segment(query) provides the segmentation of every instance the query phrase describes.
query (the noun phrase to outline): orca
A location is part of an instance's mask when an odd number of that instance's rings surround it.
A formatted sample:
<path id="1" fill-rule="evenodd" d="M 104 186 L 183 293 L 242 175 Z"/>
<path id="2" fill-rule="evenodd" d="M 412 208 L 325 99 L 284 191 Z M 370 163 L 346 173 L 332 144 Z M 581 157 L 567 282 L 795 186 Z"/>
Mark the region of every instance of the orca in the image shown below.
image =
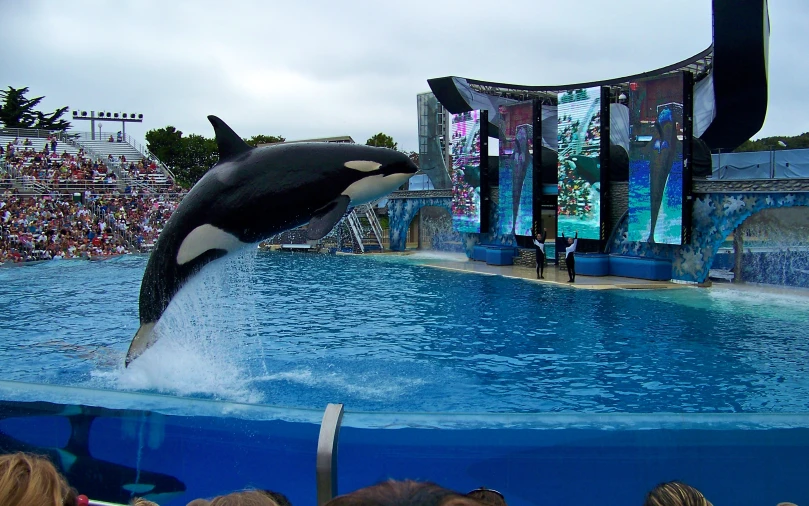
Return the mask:
<path id="1" fill-rule="evenodd" d="M 671 109 L 665 107 L 659 114 L 655 126 L 658 135 L 654 142 L 649 145 L 648 149 L 650 164 L 650 201 L 651 219 L 648 243 L 655 243 L 655 231 L 657 224 L 659 212 L 663 201 L 666 185 L 674 163 L 677 157 L 677 134 Z"/>
<path id="2" fill-rule="evenodd" d="M 406 154 L 388 149 L 361 145 L 317 142 L 305 143 L 286 143 L 254 148 L 248 145 L 224 122 L 216 116 L 207 116 L 214 129 L 220 160 L 203 176 L 183 199 L 164 227 L 149 258 L 140 289 L 139 308 L 140 326 L 132 340 L 125 361 L 125 367 L 157 341 L 154 327 L 177 292 L 205 265 L 245 246 L 257 243 L 276 234 L 308 223 L 307 238 L 315 241 L 328 234 L 350 208 L 381 198 L 402 185 L 419 170 Z"/>

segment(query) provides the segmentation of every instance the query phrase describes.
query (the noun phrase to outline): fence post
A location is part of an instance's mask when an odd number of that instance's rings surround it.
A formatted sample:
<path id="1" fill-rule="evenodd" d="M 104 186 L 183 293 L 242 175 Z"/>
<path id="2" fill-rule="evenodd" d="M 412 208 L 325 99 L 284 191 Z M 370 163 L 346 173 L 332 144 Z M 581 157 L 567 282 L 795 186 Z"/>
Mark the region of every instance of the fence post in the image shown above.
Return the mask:
<path id="1" fill-rule="evenodd" d="M 338 437 L 344 411 L 344 405 L 329 403 L 324 413 L 320 430 L 316 458 L 316 473 L 317 505 L 322 506 L 337 495 L 337 469 Z"/>

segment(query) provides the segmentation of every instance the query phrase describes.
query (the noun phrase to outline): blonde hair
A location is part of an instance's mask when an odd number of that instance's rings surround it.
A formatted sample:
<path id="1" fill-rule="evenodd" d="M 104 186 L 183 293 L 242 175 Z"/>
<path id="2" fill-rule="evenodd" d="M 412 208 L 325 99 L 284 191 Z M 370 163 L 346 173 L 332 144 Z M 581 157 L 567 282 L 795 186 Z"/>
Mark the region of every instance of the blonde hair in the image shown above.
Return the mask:
<path id="1" fill-rule="evenodd" d="M 30 505 L 45 506 L 62 506 L 71 491 L 65 479 L 47 458 L 19 452 L 14 454 L 0 455 L 0 503 L 4 506 L 26 506 Z"/>
<path id="2" fill-rule="evenodd" d="M 143 498 L 135 498 L 131 500 L 130 505 L 133 506 L 159 506 L 157 503 L 147 500 Z"/>
<path id="3" fill-rule="evenodd" d="M 266 494 L 260 491 L 254 490 L 236 492 L 226 495 L 216 497 L 210 501 L 209 506 L 278 506 L 274 500 Z"/>
<path id="4" fill-rule="evenodd" d="M 673 481 L 672 482 L 662 483 L 658 485 L 648 493 L 645 501 L 644 506 L 712 506 L 710 502 L 695 488 L 681 482 Z"/>

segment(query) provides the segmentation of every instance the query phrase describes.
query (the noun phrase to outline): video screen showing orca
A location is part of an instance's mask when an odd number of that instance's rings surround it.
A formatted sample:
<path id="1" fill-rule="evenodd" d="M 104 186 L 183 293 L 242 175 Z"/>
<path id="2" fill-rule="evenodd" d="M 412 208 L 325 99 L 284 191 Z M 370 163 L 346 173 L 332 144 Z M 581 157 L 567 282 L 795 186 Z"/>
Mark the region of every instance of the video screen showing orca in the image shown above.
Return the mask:
<path id="1" fill-rule="evenodd" d="M 628 239 L 633 241 L 680 245 L 682 241 L 683 203 L 684 74 L 679 74 L 630 83 L 629 105 L 630 109 L 629 194 Z"/>
<path id="2" fill-rule="evenodd" d="M 600 183 L 601 125 L 601 87 L 571 90 L 558 94 L 558 126 L 557 130 L 558 144 L 558 228 L 557 235 L 571 237 L 578 231 L 579 239 L 600 239 Z"/>
<path id="3" fill-rule="evenodd" d="M 533 114 L 534 106 L 532 101 L 518 104 L 500 107 L 499 144 L 499 200 L 498 213 L 499 233 L 504 234 L 512 234 L 522 236 L 531 236 L 533 221 L 533 187 L 534 169 L 533 165 L 534 141 Z"/>
<path id="4" fill-rule="evenodd" d="M 476 110 L 452 115 L 450 129 L 450 141 L 452 161 L 452 215 L 453 229 L 459 232 L 476 233 L 481 233 L 481 114 L 479 110 Z"/>

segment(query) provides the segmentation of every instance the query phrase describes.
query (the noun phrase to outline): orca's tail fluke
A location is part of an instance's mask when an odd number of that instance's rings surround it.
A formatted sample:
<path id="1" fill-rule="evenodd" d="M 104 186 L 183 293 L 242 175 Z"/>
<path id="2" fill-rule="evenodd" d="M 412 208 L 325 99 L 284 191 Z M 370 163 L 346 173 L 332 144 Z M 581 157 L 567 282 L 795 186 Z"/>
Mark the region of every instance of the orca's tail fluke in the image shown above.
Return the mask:
<path id="1" fill-rule="evenodd" d="M 127 353 L 125 361 L 125 367 L 129 367 L 127 366 L 144 352 L 157 340 L 153 330 L 155 326 L 156 322 L 150 322 L 141 325 L 133 338 Z"/>

